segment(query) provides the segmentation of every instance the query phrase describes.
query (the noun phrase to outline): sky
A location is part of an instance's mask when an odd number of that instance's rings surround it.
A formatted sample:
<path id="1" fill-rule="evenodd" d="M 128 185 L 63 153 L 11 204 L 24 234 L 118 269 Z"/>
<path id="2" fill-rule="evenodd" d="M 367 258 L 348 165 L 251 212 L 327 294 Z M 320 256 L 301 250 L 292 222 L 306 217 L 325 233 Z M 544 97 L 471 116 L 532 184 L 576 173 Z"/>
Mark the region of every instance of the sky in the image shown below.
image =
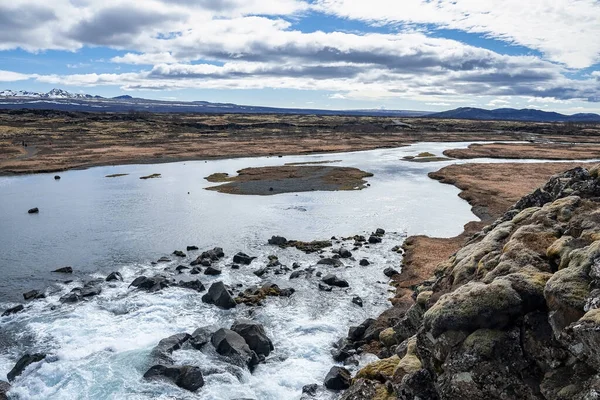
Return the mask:
<path id="1" fill-rule="evenodd" d="M 335 109 L 366 109 L 444 110 L 460 107 L 503 108 L 535 108 L 566 113 L 600 112 L 600 0 L 135 0 L 1 0 L 0 5 L 0 88 L 46 92 L 53 88 L 108 97 L 121 95 L 168 100 L 197 100 L 266 106 Z"/>

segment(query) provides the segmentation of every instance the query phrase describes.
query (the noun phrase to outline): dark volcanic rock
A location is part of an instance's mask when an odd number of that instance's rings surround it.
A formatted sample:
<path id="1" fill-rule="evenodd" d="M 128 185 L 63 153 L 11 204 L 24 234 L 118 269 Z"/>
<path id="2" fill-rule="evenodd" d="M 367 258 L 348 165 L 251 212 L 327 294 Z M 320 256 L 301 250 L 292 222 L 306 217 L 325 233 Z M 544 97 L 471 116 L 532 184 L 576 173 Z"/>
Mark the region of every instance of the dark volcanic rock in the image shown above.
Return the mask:
<path id="1" fill-rule="evenodd" d="M 258 364 L 258 357 L 256 353 L 252 351 L 242 336 L 231 330 L 221 328 L 211 336 L 211 342 L 218 353 L 228 358 L 233 364 L 240 366 L 246 366 L 251 369 Z"/>
<path id="2" fill-rule="evenodd" d="M 287 244 L 287 239 L 283 237 L 279 236 L 272 236 L 272 238 L 268 240 L 268 242 L 269 244 L 274 245 L 283 246 Z"/>
<path id="3" fill-rule="evenodd" d="M 202 301 L 206 303 L 213 304 L 219 307 L 226 309 L 230 309 L 236 307 L 237 303 L 236 302 L 231 294 L 225 286 L 223 282 L 219 281 L 212 284 L 207 294 L 202 297 Z"/>
<path id="4" fill-rule="evenodd" d="M 385 234 L 385 230 L 381 228 L 377 228 L 379 229 L 376 229 L 375 235 L 380 236 L 386 235 Z"/>
<path id="5" fill-rule="evenodd" d="M 7 375 L 8 381 L 13 382 L 15 378 L 22 374 L 23 371 L 30 365 L 37 362 L 44 360 L 46 358 L 46 354 L 37 353 L 33 354 L 26 354 L 20 358 L 16 364 L 13 368 Z"/>
<path id="6" fill-rule="evenodd" d="M 194 392 L 204 385 L 204 380 L 200 368 L 193 366 L 187 366 L 169 367 L 161 365 L 154 365 L 144 374 L 144 378 L 150 380 L 160 379 L 169 381 L 182 388 Z"/>
<path id="7" fill-rule="evenodd" d="M 171 261 L 168 257 L 164 256 L 157 260 L 157 262 L 162 263 L 170 262 Z"/>
<path id="8" fill-rule="evenodd" d="M 342 287 L 342 288 L 349 287 L 349 285 L 347 281 L 339 278 L 335 275 L 331 274 L 329 274 L 322 278 L 323 282 L 331 286 Z"/>
<path id="9" fill-rule="evenodd" d="M 219 329 L 216 325 L 211 325 L 196 329 L 192 334 L 188 342 L 193 347 L 199 351 L 203 346 L 211 341 L 212 335 Z"/>
<path id="10" fill-rule="evenodd" d="M 67 294 L 60 297 L 59 301 L 64 304 L 70 304 L 78 302 L 82 300 L 82 296 L 77 292 L 72 292 Z"/>
<path id="11" fill-rule="evenodd" d="M 309 384 L 302 387 L 302 393 L 312 397 L 316 396 L 319 386 L 318 384 Z"/>
<path id="12" fill-rule="evenodd" d="M 335 267 L 341 267 L 344 265 L 343 264 L 339 259 L 333 258 L 323 258 L 316 263 L 319 265 L 329 265 Z"/>
<path id="13" fill-rule="evenodd" d="M 29 300 L 39 298 L 43 298 L 40 296 L 42 296 L 46 297 L 42 294 L 40 294 L 37 290 L 33 290 L 25 293 L 23 293 L 24 300 Z"/>
<path id="14" fill-rule="evenodd" d="M 366 259 L 361 259 L 359 263 L 360 266 L 369 266 L 370 264 L 370 262 Z"/>
<path id="15" fill-rule="evenodd" d="M 68 266 L 64 267 L 62 267 L 57 269 L 51 272 L 62 273 L 73 273 L 73 271 L 72 267 Z"/>
<path id="16" fill-rule="evenodd" d="M 220 275 L 222 272 L 220 268 L 212 266 L 209 266 L 205 269 L 204 274 L 207 275 L 212 275 L 210 276 Z"/>
<path id="17" fill-rule="evenodd" d="M 338 253 L 341 258 L 350 258 L 352 257 L 352 253 L 348 250 L 344 248 L 341 248 Z"/>
<path id="18" fill-rule="evenodd" d="M 192 275 L 196 275 L 201 273 L 202 271 L 203 270 L 199 267 L 195 267 L 191 269 L 190 274 Z"/>
<path id="19" fill-rule="evenodd" d="M 189 269 L 191 268 L 183 265 L 178 265 L 175 269 L 177 272 L 182 273 L 183 273 L 184 270 Z"/>
<path id="20" fill-rule="evenodd" d="M 383 242 L 382 241 L 382 239 L 380 237 L 373 235 L 372 234 L 369 238 L 368 242 L 371 244 L 375 244 Z"/>
<path id="21" fill-rule="evenodd" d="M 191 335 L 184 333 L 180 333 L 161 340 L 153 349 L 150 355 L 154 360 L 154 362 L 170 364 L 173 362 L 171 358 L 171 354 L 176 350 L 180 349 L 184 343 L 190 339 Z"/>
<path id="22" fill-rule="evenodd" d="M 14 314 L 15 314 L 24 310 L 24 306 L 21 304 L 20 304 L 16 306 L 8 309 L 3 312 L 2 316 L 8 316 Z"/>
<path id="23" fill-rule="evenodd" d="M 233 257 L 233 262 L 239 264 L 249 265 L 256 257 L 252 257 L 247 255 L 247 254 L 240 252 Z"/>
<path id="24" fill-rule="evenodd" d="M 338 366 L 333 366 L 330 370 L 326 376 L 324 381 L 324 385 L 327 389 L 334 390 L 342 390 L 346 389 L 350 387 L 351 380 L 351 376 L 350 372 L 346 369 Z"/>
<path id="25" fill-rule="evenodd" d="M 396 270 L 390 267 L 389 267 L 384 270 L 384 275 L 390 278 L 396 275 L 399 275 L 399 272 Z"/>
<path id="26" fill-rule="evenodd" d="M 7 394 L 10 389 L 11 389 L 11 385 L 7 382 L 3 381 L 0 381 L 0 400 L 8 400 Z"/>
<path id="27" fill-rule="evenodd" d="M 355 296 L 354 298 L 353 296 L 352 303 L 353 303 L 361 307 L 363 307 L 363 301 L 361 297 L 357 296 Z"/>
<path id="28" fill-rule="evenodd" d="M 205 287 L 200 280 L 195 280 L 191 281 L 180 281 L 177 286 L 184 288 L 194 290 L 198 292 L 202 292 L 206 290 Z"/>
<path id="29" fill-rule="evenodd" d="M 186 251 L 196 251 L 200 249 L 196 246 L 187 246 Z"/>
<path id="30" fill-rule="evenodd" d="M 149 278 L 144 276 L 137 277 L 130 285 L 139 289 L 148 291 L 149 292 L 154 292 L 159 291 L 169 286 L 172 282 L 165 277 L 160 275 L 158 275 Z"/>
<path id="31" fill-rule="evenodd" d="M 318 289 L 321 291 L 327 292 L 331 292 L 333 287 L 324 285 L 321 283 L 318 284 Z"/>
<path id="32" fill-rule="evenodd" d="M 55 180 L 59 180 L 62 178 L 58 175 L 55 175 L 54 178 Z"/>
<path id="33" fill-rule="evenodd" d="M 112 272 L 106 277 L 106 281 L 108 282 L 113 281 L 123 281 L 123 278 L 120 272 Z"/>
<path id="34" fill-rule="evenodd" d="M 39 213 L 39 209 L 37 207 L 35 208 L 29 209 L 28 212 L 30 214 L 34 214 Z"/>
<path id="35" fill-rule="evenodd" d="M 242 336 L 248 345 L 256 354 L 267 357 L 274 348 L 272 342 L 267 336 L 263 325 L 251 320 L 245 319 L 237 319 L 230 329 Z"/>
<path id="36" fill-rule="evenodd" d="M 183 251 L 177 250 L 176 249 L 173 253 L 173 255 L 177 256 L 178 257 L 185 258 L 186 256 L 186 255 Z"/>

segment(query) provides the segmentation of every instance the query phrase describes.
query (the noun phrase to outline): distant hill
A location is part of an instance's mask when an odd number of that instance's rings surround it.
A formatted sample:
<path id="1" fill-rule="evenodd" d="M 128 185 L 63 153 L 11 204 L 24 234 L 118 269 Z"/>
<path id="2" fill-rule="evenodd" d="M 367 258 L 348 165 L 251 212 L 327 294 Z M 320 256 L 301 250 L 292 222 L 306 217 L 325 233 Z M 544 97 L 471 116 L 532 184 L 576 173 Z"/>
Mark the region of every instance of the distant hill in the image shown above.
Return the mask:
<path id="1" fill-rule="evenodd" d="M 548 112 L 535 109 L 520 109 L 505 108 L 489 110 L 478 108 L 471 108 L 465 107 L 428 115 L 428 117 L 433 118 L 460 119 L 487 120 L 527 121 L 550 122 L 600 122 L 600 115 L 589 113 L 583 113 L 571 115 L 566 115 L 554 112 Z"/>
<path id="2" fill-rule="evenodd" d="M 370 110 L 334 110 L 279 108 L 256 106 L 250 106 L 227 103 L 214 103 L 203 101 L 192 101 L 194 102 L 153 100 L 132 97 L 128 95 L 124 95 L 108 98 L 86 94 L 73 93 L 60 89 L 54 89 L 47 93 L 8 90 L 0 91 L 0 109 L 46 109 L 66 111 L 111 112 L 127 112 L 131 111 L 142 112 L 161 112 L 168 113 L 172 112 L 187 113 L 238 113 L 261 114 L 344 115 L 367 116 L 413 117 L 429 115 L 430 112 L 421 111 L 376 109 Z"/>

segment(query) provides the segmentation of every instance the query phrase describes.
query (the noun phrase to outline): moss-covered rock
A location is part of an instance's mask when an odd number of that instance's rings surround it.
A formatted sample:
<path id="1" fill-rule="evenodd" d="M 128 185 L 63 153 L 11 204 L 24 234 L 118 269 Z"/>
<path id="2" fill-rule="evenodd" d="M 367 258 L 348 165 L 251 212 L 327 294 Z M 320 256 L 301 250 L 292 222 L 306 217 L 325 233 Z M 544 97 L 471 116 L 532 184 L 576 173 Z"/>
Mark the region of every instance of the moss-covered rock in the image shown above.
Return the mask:
<path id="1" fill-rule="evenodd" d="M 461 330 L 472 331 L 482 328 L 503 328 L 512 322 L 513 318 L 519 315 L 522 309 L 522 299 L 508 281 L 495 281 L 488 285 L 478 282 L 471 282 L 462 286 L 453 292 L 442 296 L 424 315 L 424 327 L 431 332 L 435 338 L 445 331 L 452 330 Z"/>
<path id="2" fill-rule="evenodd" d="M 379 335 L 379 339 L 382 344 L 386 347 L 391 347 L 394 345 L 398 344 L 398 340 L 397 340 L 395 332 L 393 328 L 387 328 L 382 331 Z"/>
<path id="3" fill-rule="evenodd" d="M 600 370 L 600 309 L 594 309 L 587 312 L 582 318 L 565 329 L 565 333 L 561 338 L 567 345 L 572 354 L 584 361 L 591 367 Z"/>
<path id="4" fill-rule="evenodd" d="M 400 361 L 400 359 L 396 354 L 394 356 L 384 359 L 373 362 L 364 367 L 359 371 L 355 377 L 355 379 L 362 379 L 373 380 L 377 381 L 384 382 L 392 378 L 396 367 Z"/>

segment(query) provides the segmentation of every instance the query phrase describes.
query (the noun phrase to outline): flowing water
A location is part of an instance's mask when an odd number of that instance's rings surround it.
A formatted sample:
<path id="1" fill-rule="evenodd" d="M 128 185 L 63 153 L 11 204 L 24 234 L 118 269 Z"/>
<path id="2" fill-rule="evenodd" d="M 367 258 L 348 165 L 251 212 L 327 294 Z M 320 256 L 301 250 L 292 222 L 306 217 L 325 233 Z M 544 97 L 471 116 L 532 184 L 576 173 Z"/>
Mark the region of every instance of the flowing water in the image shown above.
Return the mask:
<path id="1" fill-rule="evenodd" d="M 333 363 L 330 352 L 332 342 L 346 335 L 348 328 L 388 308 L 391 291 L 382 269 L 400 266 L 401 256 L 389 250 L 402 242 L 407 235 L 422 234 L 444 237 L 459 234 L 466 222 L 476 219 L 455 187 L 430 180 L 426 174 L 451 162 L 417 163 L 402 161 L 401 157 L 427 151 L 440 155 L 445 149 L 466 147 L 469 143 L 422 143 L 402 148 L 337 154 L 237 159 L 107 167 L 64 172 L 58 182 L 49 174 L 0 178 L 0 311 L 22 301 L 21 292 L 47 289 L 48 297 L 29 303 L 24 312 L 0 319 L 0 379 L 4 379 L 18 358 L 27 351 L 49 353 L 47 360 L 31 367 L 13 383 L 12 396 L 25 399 L 300 399 L 302 386 L 321 382 Z M 152 265 L 152 261 L 192 244 L 202 251 L 217 246 L 224 247 L 223 274 L 215 278 L 197 274 L 206 286 L 219 279 L 232 286 L 242 284 L 244 288 L 265 282 L 251 273 L 266 264 L 268 255 L 275 254 L 285 266 L 298 261 L 304 267 L 316 264 L 320 257 L 265 244 L 273 234 L 306 241 L 361 234 L 365 235 L 379 227 L 387 230 L 383 243 L 352 252 L 356 260 L 367 257 L 372 265 L 359 268 L 358 261 L 345 260 L 345 268 L 318 267 L 324 274 L 332 271 L 349 282 L 351 288 L 322 292 L 317 289 L 318 278 L 288 280 L 288 276 L 268 276 L 269 281 L 297 290 L 291 298 L 269 298 L 261 308 L 241 306 L 227 311 L 202 303 L 198 292 L 174 287 L 152 294 L 130 290 L 127 285 L 140 274 L 152 275 L 191 261 L 195 253 L 190 252 L 187 259 Z M 249 317 L 263 323 L 276 349 L 253 373 L 234 369 L 209 349 L 175 351 L 176 364 L 198 365 L 205 371 L 206 385 L 194 394 L 164 383 L 148 382 L 140 378 L 149 366 L 149 353 L 161 338 L 212 324 L 228 328 L 238 317 Z M 334 165 L 355 167 L 374 173 L 366 190 L 338 192 L 312 192 L 261 197 L 228 195 L 202 189 L 212 185 L 202 178 L 218 171 L 233 174 L 240 168 L 335 160 Z M 74 305 L 60 305 L 59 297 L 89 278 L 102 277 L 115 270 L 121 271 L 125 281 L 104 285 L 101 295 Z M 235 271 L 227 266 L 239 250 L 258 257 L 252 264 Z M 65 265 L 73 265 L 73 277 L 48 272 Z M 139 180 L 140 176 L 161 172 L 162 179 Z M 350 301 L 357 294 L 365 301 L 362 309 Z M 26 209 L 39 206 L 40 214 L 28 215 Z M 128 173 L 120 178 L 105 178 L 105 174 Z M 360 363 L 371 360 L 365 355 Z M 321 398 L 333 398 L 326 392 Z"/>

